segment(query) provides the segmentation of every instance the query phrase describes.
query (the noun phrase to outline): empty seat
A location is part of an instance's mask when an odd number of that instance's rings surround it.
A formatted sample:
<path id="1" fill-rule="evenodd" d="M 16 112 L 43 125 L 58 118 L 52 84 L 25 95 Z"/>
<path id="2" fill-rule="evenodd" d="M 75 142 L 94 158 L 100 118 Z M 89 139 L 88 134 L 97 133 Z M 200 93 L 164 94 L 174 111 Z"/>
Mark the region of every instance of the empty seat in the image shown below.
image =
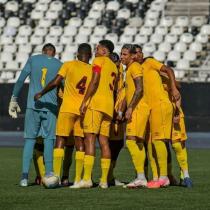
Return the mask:
<path id="1" fill-rule="evenodd" d="M 130 10 L 125 8 L 118 10 L 117 17 L 118 19 L 122 18 L 123 19 L 129 19 L 131 14 Z"/>
<path id="2" fill-rule="evenodd" d="M 58 37 L 57 36 L 53 36 L 49 34 L 45 37 L 45 43 L 50 43 L 57 44 L 58 42 Z"/>
<path id="3" fill-rule="evenodd" d="M 158 44 L 162 42 L 163 38 L 164 37 L 160 34 L 157 34 L 155 33 L 151 35 L 150 40 L 152 42 L 156 44 Z"/>
<path id="4" fill-rule="evenodd" d="M 169 35 L 168 33 L 165 37 L 165 41 L 171 43 L 172 44 L 176 43 L 178 39 L 177 35 L 169 33 Z"/>
<path id="5" fill-rule="evenodd" d="M 77 30 L 76 26 L 74 26 L 68 25 L 70 26 L 66 26 L 64 29 L 64 35 L 73 36 L 77 34 Z"/>
<path id="6" fill-rule="evenodd" d="M 51 26 L 52 24 L 52 20 L 48 18 L 42 18 L 41 20 L 40 18 L 39 25 L 39 26 L 43 27 L 47 27 L 46 28 Z"/>
<path id="7" fill-rule="evenodd" d="M 153 53 L 156 49 L 155 45 L 152 43 L 146 43 L 145 45 L 144 43 L 143 49 L 143 53 L 147 53 L 145 54 L 149 53 L 150 55 L 153 54 Z"/>
<path id="8" fill-rule="evenodd" d="M 56 46 L 55 44 L 56 52 L 57 54 L 58 52 L 58 54 L 63 52 L 63 45 L 59 44 L 57 44 Z"/>
<path id="9" fill-rule="evenodd" d="M 19 11 L 18 10 L 18 2 L 14 1 L 8 1 L 5 6 L 5 10 L 15 12 Z"/>
<path id="10" fill-rule="evenodd" d="M 17 49 L 17 45 L 15 44 L 8 44 L 3 46 L 3 51 L 6 52 L 15 53 Z"/>
<path id="11" fill-rule="evenodd" d="M 6 61 L 5 69 L 9 70 L 16 71 L 19 69 L 18 62 L 12 60 L 7 62 Z"/>
<path id="12" fill-rule="evenodd" d="M 135 27 L 141 27 L 143 22 L 142 18 L 138 17 L 131 17 L 133 18 L 129 18 L 128 22 L 129 20 L 129 25 Z"/>
<path id="13" fill-rule="evenodd" d="M 135 37 L 134 42 L 138 44 L 142 45 L 148 42 L 148 36 L 147 35 L 137 34 Z"/>
<path id="14" fill-rule="evenodd" d="M 87 26 L 81 26 L 79 29 L 79 34 L 90 35 L 92 32 L 92 28 Z"/>
<path id="15" fill-rule="evenodd" d="M 100 19 L 102 15 L 101 12 L 102 11 L 91 9 L 88 14 L 88 17 L 96 19 Z"/>
<path id="16" fill-rule="evenodd" d="M 121 53 L 121 48 L 122 50 L 123 44 L 121 43 L 117 43 L 115 46 L 115 50 L 114 51 L 119 54 Z"/>
<path id="17" fill-rule="evenodd" d="M 50 3 L 50 9 L 49 7 L 50 10 L 59 11 L 63 9 L 63 6 L 62 1 L 61 1 L 55 0 L 57 1 L 52 1 L 51 5 Z"/>
<path id="18" fill-rule="evenodd" d="M 162 42 L 159 46 L 158 50 L 163 52 L 167 53 L 171 51 L 171 44 L 168 42 Z"/>
<path id="19" fill-rule="evenodd" d="M 171 33 L 176 35 L 180 35 L 183 34 L 184 30 L 182 26 L 174 25 L 171 27 Z"/>
<path id="20" fill-rule="evenodd" d="M 156 18 L 146 18 L 145 22 L 145 26 L 149 26 L 154 27 L 158 24 L 158 19 Z"/>
<path id="21" fill-rule="evenodd" d="M 88 36 L 84 34 L 79 34 L 75 36 L 75 42 L 78 44 L 84 43 L 88 42 Z"/>
<path id="22" fill-rule="evenodd" d="M 17 35 L 15 39 L 15 43 L 19 45 L 20 44 L 27 44 L 29 40 L 28 41 L 28 36 L 21 35 Z"/>
<path id="23" fill-rule="evenodd" d="M 153 53 L 153 57 L 159 61 L 163 62 L 165 60 L 166 56 L 164 52 L 160 51 L 156 51 Z"/>
<path id="24" fill-rule="evenodd" d="M 35 9 L 38 10 L 45 11 L 43 12 L 47 11 L 48 7 L 48 3 L 44 2 L 37 2 L 35 6 Z"/>
<path id="25" fill-rule="evenodd" d="M 174 49 L 177 51 L 182 53 L 186 51 L 187 50 L 187 46 L 186 43 L 182 42 L 179 42 L 175 44 Z"/>
<path id="26" fill-rule="evenodd" d="M 133 36 L 131 35 L 122 34 L 120 37 L 120 42 L 124 44 L 127 43 L 132 43 L 133 41 Z"/>
<path id="27" fill-rule="evenodd" d="M 30 55 L 26 52 L 18 52 L 16 56 L 16 62 L 20 63 L 24 63 L 25 61 L 25 64 L 27 60 L 29 56 Z"/>
<path id="28" fill-rule="evenodd" d="M 181 35 L 180 40 L 181 41 L 187 44 L 190 44 L 193 40 L 193 35 L 189 33 L 185 33 Z"/>
<path id="29" fill-rule="evenodd" d="M 205 34 L 210 36 L 210 25 L 208 24 L 204 25 L 201 27 L 201 34 Z"/>
<path id="30" fill-rule="evenodd" d="M 45 15 L 45 17 L 52 20 L 56 20 L 58 17 L 58 11 L 56 10 L 48 10 Z"/>
<path id="31" fill-rule="evenodd" d="M 34 33 L 34 34 L 39 36 L 43 36 L 47 35 L 48 31 L 49 30 L 45 27 L 43 27 L 39 26 L 35 28 Z"/>
<path id="32" fill-rule="evenodd" d="M 171 27 L 173 24 L 173 18 L 169 16 L 163 16 L 160 21 L 160 25 L 166 26 L 167 27 Z"/>
<path id="33" fill-rule="evenodd" d="M 0 42 L 3 46 L 3 44 L 12 44 L 13 42 L 13 37 L 12 36 L 8 36 L 3 34 L 3 36 L 2 34 L 0 38 Z"/>
<path id="34" fill-rule="evenodd" d="M 50 29 L 50 35 L 55 36 L 61 36 L 63 31 L 62 27 L 60 26 L 51 26 Z"/>
<path id="35" fill-rule="evenodd" d="M 195 52 L 191 50 L 188 50 L 184 53 L 183 58 L 184 59 L 190 61 L 195 61 L 196 59 L 196 53 Z"/>
<path id="36" fill-rule="evenodd" d="M 10 26 L 15 27 L 19 27 L 20 23 L 20 19 L 17 17 L 10 17 L 7 21 L 7 25 Z"/>
<path id="37" fill-rule="evenodd" d="M 78 45 L 74 43 L 70 44 L 65 46 L 65 52 L 67 52 L 71 54 L 73 54 L 77 52 Z"/>
<path id="38" fill-rule="evenodd" d="M 33 51 L 33 55 L 37 54 L 41 54 L 42 52 L 43 45 L 36 45 Z"/>
<path id="39" fill-rule="evenodd" d="M 206 23 L 206 18 L 203 16 L 195 16 L 191 18 L 191 25 L 193 26 L 200 27 Z"/>
<path id="40" fill-rule="evenodd" d="M 189 70 L 190 66 L 189 61 L 184 59 L 181 59 L 177 61 L 177 63 L 176 68 L 182 70 Z"/>
<path id="41" fill-rule="evenodd" d="M 43 37 L 41 36 L 36 35 L 32 35 L 30 39 L 32 45 L 39 45 L 43 44 Z"/>
<path id="42" fill-rule="evenodd" d="M 83 26 L 90 27 L 91 27 L 91 28 L 96 26 L 97 22 L 98 21 L 94 18 L 88 17 L 87 16 L 84 20 Z"/>
<path id="43" fill-rule="evenodd" d="M 192 44 L 191 42 L 189 49 L 197 53 L 198 55 L 202 50 L 202 44 L 198 42 L 193 42 Z"/>
<path id="44" fill-rule="evenodd" d="M 124 34 L 129 35 L 136 35 L 137 31 L 137 28 L 129 25 L 127 26 L 126 26 L 124 30 Z"/>
<path id="45" fill-rule="evenodd" d="M 28 54 L 32 52 L 32 47 L 30 43 L 26 43 L 28 44 L 20 44 L 19 47 L 19 52 L 22 53 L 28 53 Z"/>
<path id="46" fill-rule="evenodd" d="M 44 15 L 44 12 L 41 10 L 33 10 L 31 13 L 31 19 L 36 20 L 38 20 L 41 19 L 39 20 L 43 19 Z"/>
<path id="47" fill-rule="evenodd" d="M 189 18 L 186 16 L 178 16 L 176 20 L 176 25 L 183 27 L 188 27 L 189 25 Z"/>
<path id="48" fill-rule="evenodd" d="M 74 59 L 75 59 L 75 57 L 74 53 L 68 52 L 63 52 L 61 55 L 61 59 L 63 62 L 70 61 Z"/>
<path id="49" fill-rule="evenodd" d="M 105 39 L 107 39 L 111 41 L 115 44 L 117 43 L 118 39 L 118 35 L 114 33 L 110 33 L 105 35 Z"/>
<path id="50" fill-rule="evenodd" d="M 17 29 L 15 27 L 11 26 L 6 25 L 8 26 L 4 27 L 4 35 L 11 36 L 15 36 L 17 31 Z"/>
<path id="51" fill-rule="evenodd" d="M 120 5 L 118 1 L 109 1 L 106 6 L 106 10 L 111 10 L 118 11 L 120 7 Z"/>
<path id="52" fill-rule="evenodd" d="M 90 36 L 90 43 L 94 45 L 97 44 L 98 44 L 99 41 L 102 40 L 102 36 L 100 35 L 94 34 Z"/>
<path id="53" fill-rule="evenodd" d="M 13 60 L 13 56 L 12 53 L 8 52 L 1 52 L 0 55 L 0 62 L 8 62 Z"/>
<path id="54" fill-rule="evenodd" d="M 196 41 L 197 41 L 205 45 L 208 41 L 208 35 L 199 33 L 196 37 Z"/>
<path id="55" fill-rule="evenodd" d="M 107 32 L 107 28 L 106 27 L 102 25 L 99 25 L 95 27 L 94 32 L 95 35 L 104 36 Z"/>
<path id="56" fill-rule="evenodd" d="M 140 28 L 140 34 L 144 35 L 148 35 L 147 36 L 152 34 L 153 32 L 153 28 L 149 26 L 144 26 Z"/>
<path id="57" fill-rule="evenodd" d="M 65 45 L 70 44 L 73 42 L 73 36 L 69 35 L 62 35 L 60 38 L 60 43 Z"/>
<path id="58" fill-rule="evenodd" d="M 158 19 L 160 15 L 160 12 L 156 10 L 149 9 L 147 12 L 146 17 L 147 18 L 153 18 Z"/>
<path id="59" fill-rule="evenodd" d="M 151 7 L 150 7 L 152 10 L 161 11 L 164 9 L 164 5 L 165 6 L 163 1 L 161 2 L 162 1 L 158 2 L 154 1 L 151 3 Z"/>
<path id="60" fill-rule="evenodd" d="M 9 72 L 5 71 L 6 72 L 2 72 L 1 77 L 2 80 L 6 80 L 6 81 L 14 78 L 14 73 L 10 71 Z"/>
<path id="61" fill-rule="evenodd" d="M 181 56 L 180 52 L 173 50 L 169 52 L 167 58 L 167 60 L 174 61 L 172 62 L 177 62 L 181 57 Z"/>
<path id="62" fill-rule="evenodd" d="M 105 8 L 105 3 L 102 1 L 95 1 L 92 6 L 93 9 L 96 10 L 103 11 Z"/>
<path id="63" fill-rule="evenodd" d="M 82 20 L 81 19 L 77 17 L 72 17 L 74 18 L 71 18 L 68 24 L 70 26 L 80 27 L 82 23 Z"/>
<path id="64" fill-rule="evenodd" d="M 168 27 L 160 25 L 158 25 L 155 29 L 155 33 L 157 34 L 166 35 L 168 32 Z"/>
<path id="65" fill-rule="evenodd" d="M 19 31 L 18 34 L 21 35 L 28 36 L 32 34 L 32 28 L 28 25 L 23 25 L 19 27 Z"/>
<path id="66" fill-rule="evenodd" d="M 4 18 L 2 17 L 0 17 L 0 28 L 3 28 L 6 22 Z"/>

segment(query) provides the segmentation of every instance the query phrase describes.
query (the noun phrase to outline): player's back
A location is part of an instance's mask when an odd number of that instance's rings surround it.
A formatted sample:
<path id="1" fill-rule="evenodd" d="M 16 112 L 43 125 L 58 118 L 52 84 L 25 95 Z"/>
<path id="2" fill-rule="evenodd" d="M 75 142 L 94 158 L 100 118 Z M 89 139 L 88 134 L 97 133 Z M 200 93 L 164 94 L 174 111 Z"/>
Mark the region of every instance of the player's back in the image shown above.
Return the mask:
<path id="1" fill-rule="evenodd" d="M 63 101 L 60 110 L 62 112 L 68 112 L 73 113 L 78 115 L 80 114 L 79 109 L 83 100 L 85 94 L 92 75 L 92 67 L 91 65 L 84 62 L 77 60 L 73 60 L 75 61 L 65 62 L 61 68 L 58 74 L 60 74 L 65 80 L 63 99 Z"/>
<path id="2" fill-rule="evenodd" d="M 112 117 L 113 116 L 114 102 L 114 96 L 113 94 L 115 86 L 115 83 L 117 76 L 118 71 L 116 65 L 112 62 L 110 58 L 106 57 L 96 57 L 93 62 L 93 69 L 95 65 L 101 68 L 100 75 L 100 81 L 97 89 L 90 102 L 90 108 L 104 113 Z"/>
<path id="3" fill-rule="evenodd" d="M 34 97 L 35 93 L 40 92 L 57 74 L 62 64 L 58 59 L 43 54 L 37 55 L 30 57 L 26 65 L 29 67 L 25 69 L 30 69 L 30 75 L 29 73 L 30 80 L 28 98 L 28 108 L 31 108 L 41 110 L 49 110 L 53 111 L 57 109 L 57 102 L 56 89 L 53 90 L 44 95 L 44 96 L 35 103 L 34 102 Z"/>

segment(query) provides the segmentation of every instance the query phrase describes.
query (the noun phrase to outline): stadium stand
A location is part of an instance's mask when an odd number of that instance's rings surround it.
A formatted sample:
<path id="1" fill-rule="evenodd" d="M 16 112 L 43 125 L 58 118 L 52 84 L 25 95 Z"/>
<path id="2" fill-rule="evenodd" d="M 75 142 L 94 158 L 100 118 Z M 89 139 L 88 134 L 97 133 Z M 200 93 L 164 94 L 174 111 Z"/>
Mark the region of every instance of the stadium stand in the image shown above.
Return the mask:
<path id="1" fill-rule="evenodd" d="M 153 56 L 157 59 L 165 63 L 169 62 L 175 69 L 175 73 L 180 80 L 185 80 L 190 78 L 196 81 L 210 81 L 210 75 L 209 67 L 210 63 L 210 47 L 209 43 L 210 38 L 209 11 L 209 0 L 202 0 L 198 3 L 194 0 L 190 0 L 186 3 L 180 0 L 110 0 L 99 1 L 91 0 L 22 0 L 16 1 L 0 0 L 0 82 L 15 82 L 18 76 L 17 72 L 22 68 L 28 56 L 39 53 L 44 43 L 51 42 L 56 45 L 57 53 L 57 57 L 64 61 L 74 58 L 76 53 L 77 45 L 83 42 L 88 42 L 94 47 L 100 39 L 104 38 L 112 40 L 116 46 L 115 50 L 119 53 L 123 43 L 137 43 L 142 45 L 145 56 Z"/>

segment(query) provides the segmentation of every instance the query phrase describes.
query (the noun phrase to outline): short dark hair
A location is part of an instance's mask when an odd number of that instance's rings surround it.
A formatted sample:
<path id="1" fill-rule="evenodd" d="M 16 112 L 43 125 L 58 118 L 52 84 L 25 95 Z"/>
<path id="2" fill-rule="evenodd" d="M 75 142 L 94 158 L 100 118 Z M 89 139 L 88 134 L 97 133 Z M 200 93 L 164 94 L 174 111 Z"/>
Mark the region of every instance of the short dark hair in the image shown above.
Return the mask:
<path id="1" fill-rule="evenodd" d="M 136 44 L 134 44 L 135 50 L 137 48 L 141 49 L 142 52 L 142 47 L 140 45 Z"/>
<path id="2" fill-rule="evenodd" d="M 42 51 L 50 50 L 54 51 L 55 54 L 56 50 L 56 49 L 54 45 L 50 43 L 48 43 L 44 45 L 42 49 Z"/>
<path id="3" fill-rule="evenodd" d="M 115 52 L 114 52 L 110 54 L 110 59 L 115 63 L 119 61 L 120 59 L 119 55 Z"/>
<path id="4" fill-rule="evenodd" d="M 126 49 L 129 50 L 129 53 L 134 54 L 136 53 L 136 49 L 133 44 L 124 44 L 122 48 L 122 49 Z"/>
<path id="5" fill-rule="evenodd" d="M 110 53 L 112 53 L 114 49 L 114 45 L 112 41 L 108 40 L 103 40 L 99 41 L 99 44 L 108 49 Z"/>
<path id="6" fill-rule="evenodd" d="M 83 43 L 79 45 L 78 48 L 78 54 L 86 54 L 91 55 L 92 52 L 91 47 L 90 45 L 86 43 Z"/>

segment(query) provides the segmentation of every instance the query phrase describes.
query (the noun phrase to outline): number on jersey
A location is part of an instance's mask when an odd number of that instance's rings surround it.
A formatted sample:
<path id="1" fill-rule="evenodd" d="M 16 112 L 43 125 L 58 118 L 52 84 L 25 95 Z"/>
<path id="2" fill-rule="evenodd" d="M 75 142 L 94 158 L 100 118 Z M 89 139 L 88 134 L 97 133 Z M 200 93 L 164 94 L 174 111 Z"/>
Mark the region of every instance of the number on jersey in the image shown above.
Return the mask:
<path id="1" fill-rule="evenodd" d="M 44 87 L 46 83 L 46 80 L 47 70 L 48 72 L 47 68 L 42 68 L 42 72 L 41 83 L 42 87 Z"/>
<path id="2" fill-rule="evenodd" d="M 87 80 L 87 76 L 85 76 L 77 83 L 76 88 L 79 89 L 79 94 L 85 95 L 84 94 L 86 89 L 86 85 L 85 87 Z"/>
<path id="3" fill-rule="evenodd" d="M 112 92 L 113 91 L 114 91 L 115 82 L 117 77 L 116 73 L 112 72 L 111 75 L 112 78 L 113 76 L 113 80 L 112 84 L 109 84 L 109 86 Z"/>

